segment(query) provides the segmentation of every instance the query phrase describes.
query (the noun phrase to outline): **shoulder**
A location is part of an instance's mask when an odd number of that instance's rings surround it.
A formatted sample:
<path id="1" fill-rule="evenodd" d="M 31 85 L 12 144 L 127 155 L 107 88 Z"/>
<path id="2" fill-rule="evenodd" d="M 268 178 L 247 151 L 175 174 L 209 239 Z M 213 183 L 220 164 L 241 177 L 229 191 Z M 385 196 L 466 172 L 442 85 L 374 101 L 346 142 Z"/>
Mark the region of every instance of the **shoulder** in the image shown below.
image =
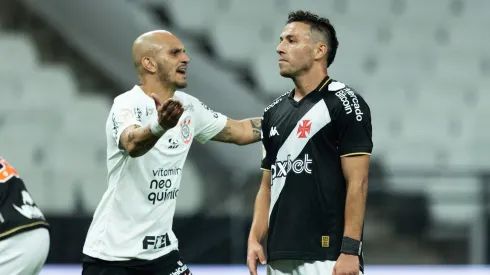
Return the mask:
<path id="1" fill-rule="evenodd" d="M 367 104 L 363 97 L 353 88 L 340 81 L 333 80 L 328 86 L 328 92 L 325 99 L 329 101 L 328 103 L 340 104 L 344 105 L 351 104 L 360 104 L 367 105 Z"/>
<path id="2" fill-rule="evenodd" d="M 219 114 L 202 102 L 202 101 L 195 97 L 186 93 L 180 91 L 176 91 L 174 95 L 174 98 L 181 101 L 184 106 L 184 110 L 190 112 L 195 112 L 198 116 L 208 114 L 212 114 L 214 118 L 218 118 Z"/>
<path id="3" fill-rule="evenodd" d="M 328 85 L 328 91 L 325 96 L 325 100 L 333 116 L 339 115 L 339 113 L 352 114 L 356 115 L 363 114 L 370 111 L 368 105 L 364 99 L 356 90 L 342 82 L 334 80 Z"/>
<path id="4" fill-rule="evenodd" d="M 132 90 L 134 89 L 127 91 L 115 97 L 113 101 L 113 105 L 118 106 L 135 106 L 139 104 L 140 100 L 140 98 L 137 93 L 136 93 Z"/>
<path id="5" fill-rule="evenodd" d="M 174 94 L 174 98 L 185 102 L 195 102 L 200 101 L 197 98 L 184 92 L 177 90 Z"/>
<path id="6" fill-rule="evenodd" d="M 289 91 L 274 99 L 264 110 L 264 115 L 268 113 L 273 112 L 282 101 L 287 98 L 287 97 L 290 92 L 291 91 Z"/>
<path id="7" fill-rule="evenodd" d="M 184 106 L 191 106 L 193 107 L 188 107 L 194 109 L 194 107 L 199 107 L 199 104 L 200 105 L 205 106 L 199 99 L 187 93 L 180 91 L 176 91 L 174 95 L 174 98 L 180 101 L 181 101 Z M 193 106 L 196 105 L 197 104 L 198 106 Z"/>

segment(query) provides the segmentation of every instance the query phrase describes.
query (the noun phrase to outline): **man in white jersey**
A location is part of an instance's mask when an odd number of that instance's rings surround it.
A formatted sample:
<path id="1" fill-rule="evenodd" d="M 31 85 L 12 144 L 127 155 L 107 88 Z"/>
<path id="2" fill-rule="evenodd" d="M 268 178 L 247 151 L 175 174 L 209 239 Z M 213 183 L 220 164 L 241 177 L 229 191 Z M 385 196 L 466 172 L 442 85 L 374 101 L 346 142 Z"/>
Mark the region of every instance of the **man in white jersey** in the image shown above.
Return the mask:
<path id="1" fill-rule="evenodd" d="M 107 144 L 108 188 L 96 210 L 84 246 L 83 275 L 90 275 L 146 275 L 165 275 L 192 274 L 179 256 L 178 241 L 172 230 L 172 225 L 184 164 L 193 139 L 203 143 L 213 140 L 243 145 L 260 141 L 261 118 L 256 118 L 238 121 L 230 119 L 219 113 L 212 111 L 196 98 L 178 90 L 186 87 L 186 72 L 189 59 L 181 42 L 177 37 L 167 31 L 153 31 L 142 35 L 134 42 L 132 53 L 140 83 L 131 90 L 115 98 L 106 125 Z"/>

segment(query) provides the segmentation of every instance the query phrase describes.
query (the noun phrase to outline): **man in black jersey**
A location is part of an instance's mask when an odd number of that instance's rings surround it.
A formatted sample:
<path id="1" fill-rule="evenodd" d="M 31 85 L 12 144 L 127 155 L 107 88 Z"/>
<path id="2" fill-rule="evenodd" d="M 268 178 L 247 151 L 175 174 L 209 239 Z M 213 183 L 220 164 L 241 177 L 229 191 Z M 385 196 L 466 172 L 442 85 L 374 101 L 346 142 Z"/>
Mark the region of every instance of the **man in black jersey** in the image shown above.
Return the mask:
<path id="1" fill-rule="evenodd" d="M 373 147 L 370 110 L 364 99 L 348 86 L 331 78 L 326 69 L 334 60 L 338 44 L 335 30 L 328 20 L 308 12 L 298 11 L 289 14 L 288 21 L 282 32 L 277 50 L 281 76 L 293 79 L 294 89 L 273 101 L 264 111 L 262 127 L 263 155 L 262 165 L 263 173 L 262 183 L 257 195 L 252 226 L 249 236 L 247 262 L 251 274 L 256 274 L 258 260 L 263 264 L 268 263 L 267 274 L 278 275 L 282 274 L 335 275 L 359 274 L 363 272 L 362 236 L 370 155 Z M 267 236 L 267 259 L 261 244 Z"/>
<path id="2" fill-rule="evenodd" d="M 22 275 L 27 274 L 31 275 L 39 274 L 44 264 L 48 254 L 50 245 L 49 226 L 39 208 L 37 207 L 16 170 L 5 160 L 0 157 L 0 274 L 17 275 Z"/>

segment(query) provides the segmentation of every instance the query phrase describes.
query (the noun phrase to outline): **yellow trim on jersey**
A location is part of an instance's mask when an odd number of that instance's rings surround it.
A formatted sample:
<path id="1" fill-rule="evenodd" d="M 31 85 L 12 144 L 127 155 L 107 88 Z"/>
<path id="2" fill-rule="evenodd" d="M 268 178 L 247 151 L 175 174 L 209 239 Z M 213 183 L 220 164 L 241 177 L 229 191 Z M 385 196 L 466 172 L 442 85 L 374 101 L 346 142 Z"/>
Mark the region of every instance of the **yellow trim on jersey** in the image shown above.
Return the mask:
<path id="1" fill-rule="evenodd" d="M 271 171 L 271 170 L 263 168 L 260 168 L 261 170 L 266 171 Z"/>
<path id="2" fill-rule="evenodd" d="M 343 155 L 339 156 L 341 157 L 344 157 L 358 155 L 371 155 L 371 153 L 363 152 L 354 152 L 356 153 L 351 153 Z"/>
<path id="3" fill-rule="evenodd" d="M 20 226 L 9 230 L 5 232 L 0 234 L 0 238 L 1 238 L 8 235 L 12 234 L 20 230 L 39 225 L 44 225 L 48 226 L 49 224 L 46 222 L 42 221 L 38 221 L 33 223 Z"/>
<path id="4" fill-rule="evenodd" d="M 320 91 L 324 88 L 326 84 L 330 82 L 331 78 L 329 77 L 325 83 L 319 88 L 319 92 Z"/>

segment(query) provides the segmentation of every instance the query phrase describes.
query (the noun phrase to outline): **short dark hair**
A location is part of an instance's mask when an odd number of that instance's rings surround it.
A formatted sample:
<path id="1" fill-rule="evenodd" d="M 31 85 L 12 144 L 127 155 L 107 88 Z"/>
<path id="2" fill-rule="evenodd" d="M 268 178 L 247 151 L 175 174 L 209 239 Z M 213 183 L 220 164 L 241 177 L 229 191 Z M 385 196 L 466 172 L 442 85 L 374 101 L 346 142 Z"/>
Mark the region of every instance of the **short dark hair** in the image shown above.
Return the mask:
<path id="1" fill-rule="evenodd" d="M 321 33 L 324 37 L 327 43 L 328 48 L 327 55 L 327 67 L 329 67 L 334 61 L 339 43 L 336 36 L 336 32 L 333 26 L 327 18 L 320 17 L 319 15 L 306 11 L 301 10 L 297 10 L 297 11 L 289 13 L 286 25 L 294 22 L 302 22 L 308 24 L 311 28 L 312 31 L 317 31 Z"/>

